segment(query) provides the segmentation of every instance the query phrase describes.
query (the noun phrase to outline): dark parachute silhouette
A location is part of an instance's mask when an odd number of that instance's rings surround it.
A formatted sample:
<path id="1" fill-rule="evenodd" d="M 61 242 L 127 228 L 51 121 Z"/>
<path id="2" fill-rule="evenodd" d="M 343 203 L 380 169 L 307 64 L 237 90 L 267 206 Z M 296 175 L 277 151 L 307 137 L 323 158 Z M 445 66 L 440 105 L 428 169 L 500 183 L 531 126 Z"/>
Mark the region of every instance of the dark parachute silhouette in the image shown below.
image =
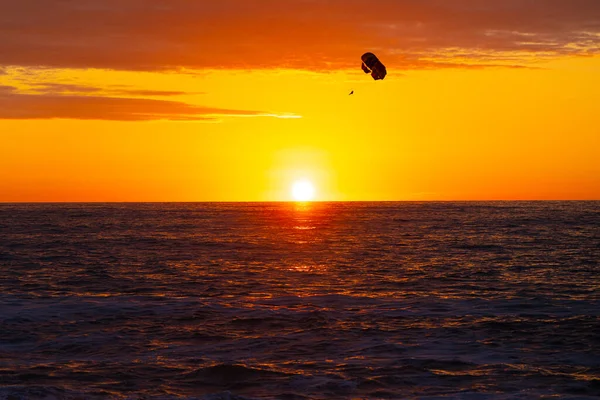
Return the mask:
<path id="1" fill-rule="evenodd" d="M 384 79 L 387 74 L 386 68 L 381 62 L 373 53 L 367 52 L 361 56 L 362 64 L 362 70 L 366 73 L 370 73 L 374 80 L 380 80 Z"/>

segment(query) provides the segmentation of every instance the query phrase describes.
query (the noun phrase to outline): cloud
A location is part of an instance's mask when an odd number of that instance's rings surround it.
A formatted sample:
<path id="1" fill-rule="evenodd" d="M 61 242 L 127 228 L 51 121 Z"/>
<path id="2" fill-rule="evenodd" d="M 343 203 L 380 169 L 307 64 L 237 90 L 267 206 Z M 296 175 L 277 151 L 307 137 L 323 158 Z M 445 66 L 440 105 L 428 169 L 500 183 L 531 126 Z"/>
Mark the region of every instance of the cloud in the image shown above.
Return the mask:
<path id="1" fill-rule="evenodd" d="M 93 93 L 105 95 L 106 94 L 124 96 L 159 97 L 164 97 L 184 95 L 203 94 L 204 92 L 167 91 L 163 90 L 137 89 L 132 89 L 127 86 L 123 85 L 103 87 L 73 84 L 59 83 L 33 83 L 29 82 L 30 90 L 37 94 L 58 94 L 62 95 L 69 94 L 84 94 Z"/>
<path id="2" fill-rule="evenodd" d="M 50 119 L 54 118 L 94 120 L 135 121 L 170 120 L 177 121 L 214 121 L 225 116 L 234 117 L 266 117 L 287 118 L 295 116 L 286 114 L 278 114 L 260 111 L 225 109 L 193 105 L 181 102 L 138 98 L 111 97 L 76 95 L 36 94 L 28 94 L 18 93 L 14 87 L 8 86 L 0 86 L 0 119 Z"/>
<path id="3" fill-rule="evenodd" d="M 15 92 L 16 90 L 17 89 L 11 86 L 1 85 L 0 86 L 0 97 L 4 92 L 4 94 L 11 93 Z"/>
<path id="4" fill-rule="evenodd" d="M 173 91 L 156 90 L 138 89 L 113 89 L 108 91 L 111 93 L 124 95 L 141 96 L 177 96 L 182 95 L 203 94 L 200 92 L 195 92 Z"/>
<path id="5" fill-rule="evenodd" d="M 487 63 L 516 65 L 532 57 L 597 54 L 600 49 L 600 0 L 363 0 L 221 0 L 217 1 L 161 0 L 0 0 L 0 60 L 3 65 L 40 66 L 67 68 L 102 68 L 128 70 L 158 70 L 184 68 L 264 68 L 281 67 L 324 70 L 355 67 L 357 57 L 365 50 L 377 51 L 389 65 L 407 69 L 453 67 L 460 64 Z M 448 55 L 458 51 L 466 55 L 466 60 L 448 59 Z"/>

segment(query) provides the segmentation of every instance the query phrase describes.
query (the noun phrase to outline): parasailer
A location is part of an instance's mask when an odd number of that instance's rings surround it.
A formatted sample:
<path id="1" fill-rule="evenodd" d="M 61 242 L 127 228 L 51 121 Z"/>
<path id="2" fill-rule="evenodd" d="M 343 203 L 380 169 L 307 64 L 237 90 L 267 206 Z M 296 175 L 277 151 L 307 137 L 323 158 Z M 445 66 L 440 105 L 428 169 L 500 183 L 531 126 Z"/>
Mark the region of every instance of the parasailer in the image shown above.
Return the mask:
<path id="1" fill-rule="evenodd" d="M 381 62 L 373 53 L 368 52 L 361 55 L 362 65 L 362 70 L 366 73 L 370 73 L 374 80 L 380 80 L 384 79 L 387 74 L 386 68 Z"/>

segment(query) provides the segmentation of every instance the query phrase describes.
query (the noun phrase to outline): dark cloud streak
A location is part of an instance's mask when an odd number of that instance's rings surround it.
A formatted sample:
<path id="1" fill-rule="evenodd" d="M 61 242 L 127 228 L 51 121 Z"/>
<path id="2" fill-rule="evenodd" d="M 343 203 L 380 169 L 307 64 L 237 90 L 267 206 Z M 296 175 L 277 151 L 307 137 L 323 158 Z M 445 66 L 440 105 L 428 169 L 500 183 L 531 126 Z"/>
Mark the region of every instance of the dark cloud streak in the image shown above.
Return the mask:
<path id="1" fill-rule="evenodd" d="M 93 120 L 134 121 L 170 120 L 181 121 L 212 121 L 223 116 L 274 116 L 265 112 L 214 108 L 193 105 L 181 102 L 149 99 L 72 95 L 40 94 L 28 94 L 18 93 L 14 87 L 8 86 L 0 86 L 0 119 L 51 119 L 55 118 Z"/>
<path id="2" fill-rule="evenodd" d="M 161 90 L 141 89 L 130 89 L 120 86 L 116 86 L 100 87 L 83 85 L 60 83 L 30 83 L 31 90 L 37 94 L 54 94 L 58 95 L 71 94 L 81 94 L 92 93 L 106 95 L 130 96 L 151 97 L 167 97 L 185 95 L 205 94 L 202 92 L 168 91 Z"/>

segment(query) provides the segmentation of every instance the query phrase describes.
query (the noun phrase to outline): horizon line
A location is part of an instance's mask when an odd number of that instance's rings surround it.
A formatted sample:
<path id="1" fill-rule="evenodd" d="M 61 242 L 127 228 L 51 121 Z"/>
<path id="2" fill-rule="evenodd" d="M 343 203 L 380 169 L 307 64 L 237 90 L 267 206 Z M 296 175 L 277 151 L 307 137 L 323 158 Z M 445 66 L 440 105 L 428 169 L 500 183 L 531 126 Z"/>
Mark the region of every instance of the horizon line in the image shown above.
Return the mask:
<path id="1" fill-rule="evenodd" d="M 319 203 L 323 204 L 328 203 L 452 203 L 499 202 L 600 202 L 600 199 L 492 199 L 484 199 L 480 200 L 476 199 L 462 200 L 457 200 L 322 200 L 303 201 L 287 200 L 211 200 L 189 201 L 0 201 L 0 205 L 11 204 L 192 204 L 213 203 L 250 204 L 263 203 L 268 204 L 279 203 L 302 204 Z"/>

